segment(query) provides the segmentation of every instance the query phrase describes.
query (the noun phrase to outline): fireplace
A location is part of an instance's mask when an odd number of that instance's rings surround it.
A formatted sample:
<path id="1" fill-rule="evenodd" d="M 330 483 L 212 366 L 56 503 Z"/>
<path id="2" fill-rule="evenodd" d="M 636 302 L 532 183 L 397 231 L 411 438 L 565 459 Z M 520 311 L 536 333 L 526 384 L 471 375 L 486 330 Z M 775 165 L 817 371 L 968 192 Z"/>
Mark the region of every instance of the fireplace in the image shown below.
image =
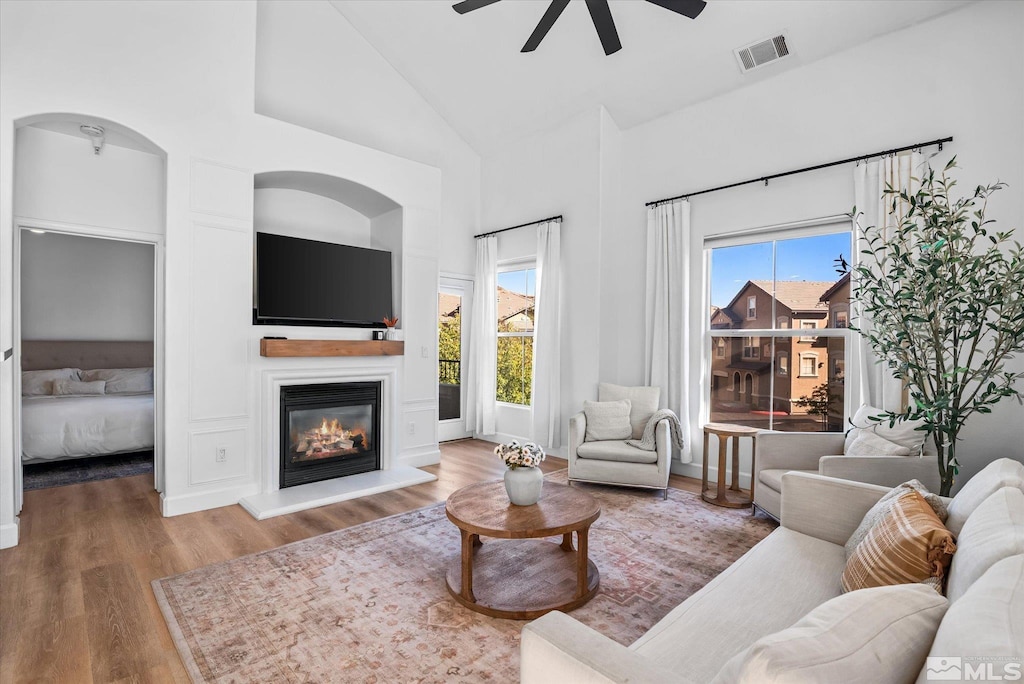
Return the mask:
<path id="1" fill-rule="evenodd" d="M 341 383 L 282 386 L 280 392 L 280 484 L 282 488 L 372 471 L 380 469 L 380 434 L 381 382 L 352 382 Z"/>

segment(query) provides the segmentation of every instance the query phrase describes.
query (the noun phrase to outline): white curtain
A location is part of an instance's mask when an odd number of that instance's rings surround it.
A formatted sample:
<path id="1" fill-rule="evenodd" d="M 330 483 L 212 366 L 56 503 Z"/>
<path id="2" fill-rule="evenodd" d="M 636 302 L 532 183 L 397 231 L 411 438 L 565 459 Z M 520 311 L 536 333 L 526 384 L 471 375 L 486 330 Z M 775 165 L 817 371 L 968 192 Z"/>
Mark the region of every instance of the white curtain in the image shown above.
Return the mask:
<path id="1" fill-rule="evenodd" d="M 913 194 L 918 189 L 923 155 L 915 152 L 909 155 L 890 156 L 874 161 L 858 164 L 854 169 L 856 217 L 854 258 L 860 260 L 861 251 L 869 247 L 862 234 L 864 228 L 875 227 L 883 228 L 885 236 L 890 237 L 899 224 L 899 216 L 904 210 L 898 205 L 893 213 L 893 196 L 882 196 L 887 186 Z M 895 378 L 884 364 L 879 364 L 875 355 L 860 335 L 853 336 L 851 356 L 858 359 L 860 401 L 885 410 L 901 411 L 903 407 L 902 383 Z M 871 321 L 858 308 L 855 301 L 850 304 L 856 315 L 854 323 L 861 329 L 871 330 Z"/>
<path id="2" fill-rule="evenodd" d="M 490 435 L 496 433 L 496 356 L 497 332 L 496 299 L 497 236 L 489 236 L 476 239 L 476 256 L 475 279 L 470 330 L 469 379 L 467 390 L 467 430 L 483 435 Z"/>
<path id="3" fill-rule="evenodd" d="M 560 447 L 560 350 L 560 222 L 552 221 L 539 224 L 537 230 L 536 291 L 533 352 L 532 401 L 533 441 L 548 449 Z"/>
<path id="4" fill-rule="evenodd" d="M 683 429 L 684 447 L 679 459 L 684 463 L 691 462 L 691 448 L 689 402 L 690 381 L 688 363 L 690 347 L 689 340 L 689 281 L 688 274 L 690 227 L 690 206 L 688 201 L 683 200 L 648 207 L 646 295 L 645 365 L 647 385 L 661 387 L 661 405 L 674 411 L 679 418 Z"/>

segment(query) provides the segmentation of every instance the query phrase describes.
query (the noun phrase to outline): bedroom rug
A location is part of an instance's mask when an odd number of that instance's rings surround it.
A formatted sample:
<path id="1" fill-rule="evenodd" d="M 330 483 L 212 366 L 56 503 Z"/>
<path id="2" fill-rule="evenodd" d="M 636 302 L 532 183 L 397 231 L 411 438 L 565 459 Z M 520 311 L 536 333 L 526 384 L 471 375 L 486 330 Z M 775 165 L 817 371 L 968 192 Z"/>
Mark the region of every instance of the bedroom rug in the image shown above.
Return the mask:
<path id="1" fill-rule="evenodd" d="M 49 463 L 25 464 L 23 471 L 24 490 L 34 490 L 123 477 L 152 473 L 154 456 L 152 450 L 128 454 L 94 457 Z"/>
<path id="2" fill-rule="evenodd" d="M 154 591 L 185 667 L 196 682 L 518 682 L 520 621 L 490 618 L 461 607 L 447 593 L 444 578 L 448 562 L 461 549 L 458 531 L 445 515 L 442 503 L 152 582 Z M 622 644 L 630 644 L 685 598 L 694 593 L 775 528 L 774 524 L 749 512 L 708 506 L 697 495 L 672 488 L 667 502 L 655 494 L 633 490 L 591 486 L 585 489 L 601 501 L 602 515 L 590 530 L 590 556 L 602 573 L 598 595 L 571 613 L 574 617 Z M 565 470 L 548 475 L 549 481 L 565 483 Z"/>

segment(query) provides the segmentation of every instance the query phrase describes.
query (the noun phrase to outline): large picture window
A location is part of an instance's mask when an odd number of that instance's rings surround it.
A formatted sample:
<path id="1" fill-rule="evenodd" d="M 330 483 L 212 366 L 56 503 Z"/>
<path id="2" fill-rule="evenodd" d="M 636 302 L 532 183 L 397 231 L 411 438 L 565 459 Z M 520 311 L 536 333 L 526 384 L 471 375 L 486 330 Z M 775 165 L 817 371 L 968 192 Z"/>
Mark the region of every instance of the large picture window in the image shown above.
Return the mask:
<path id="1" fill-rule="evenodd" d="M 746 243 L 710 243 L 708 259 L 712 318 L 708 325 L 709 393 L 704 399 L 708 420 L 785 431 L 843 431 L 847 412 L 845 382 L 850 288 L 849 277 L 836 274 L 834 262 L 839 256 L 851 263 L 851 235 L 848 224 L 833 224 L 816 230 L 801 228 L 799 236 L 789 237 L 781 231 L 773 236 L 759 236 Z M 732 382 L 723 382 L 717 378 L 731 378 Z"/>
<path id="2" fill-rule="evenodd" d="M 513 267 L 499 268 L 497 279 L 497 368 L 496 401 L 504 403 L 528 406 L 532 403 L 532 377 L 536 271 L 532 264 L 527 267 L 521 264 Z"/>

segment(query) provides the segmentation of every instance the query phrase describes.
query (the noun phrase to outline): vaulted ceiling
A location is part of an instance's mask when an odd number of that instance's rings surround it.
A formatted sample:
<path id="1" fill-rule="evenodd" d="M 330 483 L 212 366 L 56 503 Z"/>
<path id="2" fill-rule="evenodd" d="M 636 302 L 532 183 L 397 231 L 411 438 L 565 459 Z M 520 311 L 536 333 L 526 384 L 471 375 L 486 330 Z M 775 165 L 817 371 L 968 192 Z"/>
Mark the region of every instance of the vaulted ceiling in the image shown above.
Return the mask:
<path id="1" fill-rule="evenodd" d="M 610 0 L 611 11 L 624 49 L 606 57 L 584 0 L 572 0 L 535 53 L 519 52 L 549 5 L 548 0 L 504 0 L 460 16 L 452 9 L 455 0 L 330 0 L 332 4 L 473 147 L 482 152 L 502 140 L 536 131 L 603 104 L 621 128 L 628 128 L 692 104 L 794 68 L 967 4 L 965 0 L 711 0 L 695 21 L 640 0 Z M 732 49 L 781 33 L 786 36 L 792 56 L 743 75 Z"/>

